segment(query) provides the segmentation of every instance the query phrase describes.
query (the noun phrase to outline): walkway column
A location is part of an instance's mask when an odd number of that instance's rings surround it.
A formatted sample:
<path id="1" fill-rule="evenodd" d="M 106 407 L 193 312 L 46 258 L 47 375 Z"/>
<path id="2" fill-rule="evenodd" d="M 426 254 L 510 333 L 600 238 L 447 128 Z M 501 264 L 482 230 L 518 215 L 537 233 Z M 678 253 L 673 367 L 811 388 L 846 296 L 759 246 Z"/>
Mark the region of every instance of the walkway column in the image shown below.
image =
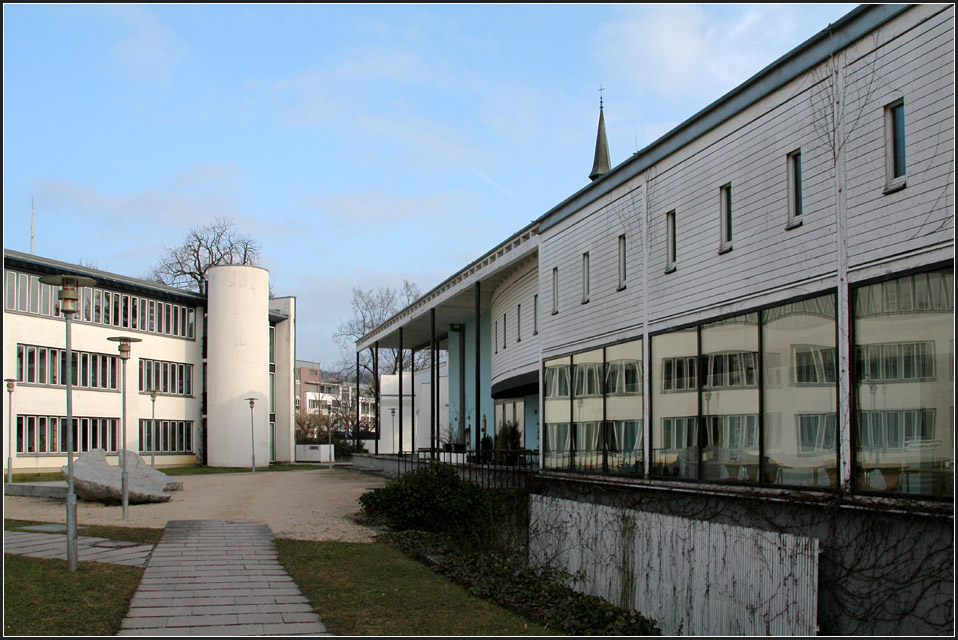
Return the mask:
<path id="1" fill-rule="evenodd" d="M 437 377 L 436 373 L 436 329 L 435 306 L 430 311 L 430 323 L 431 327 L 430 346 L 430 456 L 433 460 L 436 456 L 436 444 L 438 433 L 436 398 Z"/>
<path id="2" fill-rule="evenodd" d="M 410 385 L 411 389 L 411 407 L 410 411 L 411 417 L 412 443 L 410 452 L 415 453 L 417 449 L 416 444 L 416 420 L 415 399 L 416 395 L 415 376 L 415 349 L 411 347 L 411 366 L 410 370 L 411 376 L 411 381 Z"/>
<path id="3" fill-rule="evenodd" d="M 480 372 L 480 333 L 481 297 L 480 299 L 481 287 L 480 282 L 477 281 L 475 285 L 475 329 L 476 333 L 475 340 L 475 411 L 476 415 L 475 422 L 475 449 L 478 463 L 478 457 L 480 446 L 480 431 L 481 409 L 480 395 L 481 391 Z"/>
<path id="4" fill-rule="evenodd" d="M 360 377 L 360 354 L 357 350 L 356 357 L 356 401 L 357 405 L 356 410 L 356 423 L 355 430 L 356 450 L 358 453 L 360 446 L 360 431 L 361 425 L 360 418 L 361 414 Z"/>
<path id="5" fill-rule="evenodd" d="M 375 434 L 375 453 L 379 455 L 380 429 L 380 397 L 381 391 L 378 371 L 379 353 L 379 343 L 377 339 L 372 350 L 373 354 L 373 364 L 372 368 L 373 374 Z"/>
<path id="6" fill-rule="evenodd" d="M 398 407 L 399 423 L 399 441 L 398 452 L 401 460 L 403 452 L 403 371 L 403 328 L 399 326 L 398 335 L 399 340 L 398 357 L 398 391 L 399 403 Z"/>

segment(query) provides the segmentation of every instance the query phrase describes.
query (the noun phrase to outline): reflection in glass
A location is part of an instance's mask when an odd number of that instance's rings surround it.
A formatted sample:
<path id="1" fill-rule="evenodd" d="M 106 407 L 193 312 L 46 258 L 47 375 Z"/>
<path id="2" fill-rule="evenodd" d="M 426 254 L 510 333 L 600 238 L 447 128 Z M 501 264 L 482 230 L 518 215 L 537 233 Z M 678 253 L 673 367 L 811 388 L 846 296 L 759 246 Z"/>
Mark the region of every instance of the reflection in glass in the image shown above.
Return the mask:
<path id="1" fill-rule="evenodd" d="M 606 350 L 606 371 L 605 380 L 606 402 L 606 426 L 605 435 L 607 467 L 610 472 L 640 474 L 644 472 L 643 367 L 642 340 L 609 346 Z"/>
<path id="2" fill-rule="evenodd" d="M 952 496 L 954 467 L 953 360 L 954 283 L 952 269 L 911 275 L 858 288 L 853 295 L 855 318 L 855 392 L 856 412 L 853 418 L 853 441 L 855 448 L 855 483 L 859 489 L 936 496 Z"/>
<path id="3" fill-rule="evenodd" d="M 763 310 L 763 344 L 765 368 L 764 400 L 765 416 L 764 436 L 766 457 L 765 482 L 795 486 L 837 486 L 837 389 L 835 295 L 828 295 Z"/>
<path id="4" fill-rule="evenodd" d="M 602 450 L 604 445 L 600 438 L 603 415 L 602 373 L 603 369 L 603 350 L 600 349 L 575 355 L 573 359 L 573 406 L 575 430 L 574 435 L 574 445 L 573 468 L 577 470 L 593 471 L 602 470 Z"/>
<path id="5" fill-rule="evenodd" d="M 550 360 L 545 363 L 544 432 L 544 457 L 543 464 L 545 468 L 560 469 L 569 469 L 571 462 L 571 428 L 570 383 L 571 357 Z"/>
<path id="6" fill-rule="evenodd" d="M 655 475 L 688 478 L 698 478 L 697 424 L 698 406 L 697 359 L 698 339 L 696 327 L 679 331 L 657 335 L 652 338 L 652 444 L 652 471 Z"/>
<path id="7" fill-rule="evenodd" d="M 702 478 L 714 481 L 757 481 L 759 464 L 757 359 L 758 349 L 758 313 L 751 313 L 703 325 L 701 331 L 701 344 L 702 354 L 699 360 L 706 379 L 702 392 L 703 439 L 702 444 Z"/>

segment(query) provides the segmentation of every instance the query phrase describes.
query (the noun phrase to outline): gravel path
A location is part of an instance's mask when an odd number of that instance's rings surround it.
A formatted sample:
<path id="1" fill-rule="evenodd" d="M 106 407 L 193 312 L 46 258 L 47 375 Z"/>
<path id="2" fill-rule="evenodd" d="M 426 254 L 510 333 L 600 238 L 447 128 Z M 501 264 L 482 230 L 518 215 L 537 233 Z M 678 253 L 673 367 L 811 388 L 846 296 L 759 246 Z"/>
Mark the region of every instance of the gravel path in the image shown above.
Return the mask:
<path id="1" fill-rule="evenodd" d="M 276 537 L 310 540 L 332 540 L 354 542 L 371 542 L 373 534 L 370 530 L 354 523 L 351 517 L 359 512 L 358 497 L 370 489 L 383 486 L 384 480 L 375 476 L 343 469 L 319 469 L 312 471 L 267 472 L 178 476 L 171 477 L 183 483 L 183 491 L 173 492 L 169 503 L 130 505 L 128 521 L 121 520 L 121 507 L 83 501 L 78 501 L 78 525 L 110 525 L 163 528 L 169 520 L 246 519 L 267 524 Z M 63 500 L 4 496 L 4 518 L 65 523 L 65 509 Z"/>

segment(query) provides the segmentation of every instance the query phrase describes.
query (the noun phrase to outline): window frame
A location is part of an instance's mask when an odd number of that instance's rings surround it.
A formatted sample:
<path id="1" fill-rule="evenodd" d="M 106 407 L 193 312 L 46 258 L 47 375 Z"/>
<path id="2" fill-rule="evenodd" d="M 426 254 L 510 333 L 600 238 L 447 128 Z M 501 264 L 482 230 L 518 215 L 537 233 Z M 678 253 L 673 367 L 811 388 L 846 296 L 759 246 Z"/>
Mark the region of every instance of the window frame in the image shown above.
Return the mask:
<path id="1" fill-rule="evenodd" d="M 883 194 L 890 194 L 905 188 L 907 179 L 907 164 L 904 99 L 899 98 L 884 107 L 884 111 L 886 182 Z M 899 163 L 901 168 L 899 173 Z"/>
<path id="2" fill-rule="evenodd" d="M 586 304 L 590 301 L 590 253 L 585 251 L 582 255 L 582 298 L 581 303 Z"/>
<path id="3" fill-rule="evenodd" d="M 733 229 L 732 218 L 733 214 L 732 199 L 732 190 L 730 182 L 720 187 L 720 244 L 718 253 L 722 254 L 730 252 L 733 247 Z"/>
<path id="4" fill-rule="evenodd" d="M 626 287 L 627 272 L 626 267 L 627 253 L 626 234 L 621 234 L 618 238 L 618 284 L 617 291 L 623 291 Z"/>
<path id="5" fill-rule="evenodd" d="M 559 291 L 558 288 L 558 267 L 553 267 L 552 274 L 552 315 L 556 315 L 559 313 L 558 304 Z"/>
<path id="6" fill-rule="evenodd" d="M 676 237 L 676 211 L 674 209 L 666 213 L 666 267 L 665 272 L 666 274 L 674 272 L 676 269 L 677 248 Z"/>
<path id="7" fill-rule="evenodd" d="M 803 221 L 802 180 L 801 155 L 801 148 L 787 154 L 787 223 L 785 229 L 790 230 L 801 226 Z"/>

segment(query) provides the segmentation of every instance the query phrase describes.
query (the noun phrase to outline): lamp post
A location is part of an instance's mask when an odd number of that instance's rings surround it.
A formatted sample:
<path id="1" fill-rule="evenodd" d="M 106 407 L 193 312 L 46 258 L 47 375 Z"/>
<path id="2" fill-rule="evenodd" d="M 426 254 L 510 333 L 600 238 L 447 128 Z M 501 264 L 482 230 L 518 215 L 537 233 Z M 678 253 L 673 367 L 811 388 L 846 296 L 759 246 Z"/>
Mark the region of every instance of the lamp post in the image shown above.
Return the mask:
<path id="1" fill-rule="evenodd" d="M 74 441 L 73 432 L 72 397 L 73 373 L 71 330 L 72 315 L 77 312 L 79 307 L 79 287 L 91 287 L 97 283 L 93 278 L 67 275 L 49 275 L 41 278 L 41 283 L 60 287 L 58 295 L 60 313 L 64 316 L 65 322 L 66 379 L 67 467 L 66 525 L 67 529 L 67 565 L 69 571 L 75 572 L 77 568 L 77 538 L 76 499 L 73 466 Z"/>
<path id="2" fill-rule="evenodd" d="M 12 394 L 15 388 L 15 380 L 11 378 L 5 379 L 8 392 L 8 463 L 8 483 L 12 483 L 12 454 L 14 443 L 12 436 Z"/>
<path id="3" fill-rule="evenodd" d="M 255 401 L 255 397 L 250 397 L 245 399 L 249 401 L 251 420 L 251 472 L 255 473 L 255 446 L 254 423 L 254 419 L 253 410 Z"/>
<path id="4" fill-rule="evenodd" d="M 127 388 L 127 363 L 131 355 L 131 344 L 135 342 L 142 342 L 140 338 L 121 336 L 107 337 L 110 342 L 117 342 L 122 366 L 122 447 L 120 455 L 121 473 L 122 508 L 122 520 L 128 520 L 129 496 L 127 454 L 127 410 L 126 406 Z"/>
<path id="5" fill-rule="evenodd" d="M 155 427 L 155 405 L 157 394 L 156 390 L 152 389 L 150 392 L 152 407 L 149 443 L 150 441 L 151 459 L 151 468 L 155 469 L 156 432 Z"/>
<path id="6" fill-rule="evenodd" d="M 329 467 L 331 471 L 333 464 L 333 447 L 332 424 L 332 399 L 330 399 L 328 414 L 327 426 L 329 449 Z"/>
<path id="7" fill-rule="evenodd" d="M 391 438 L 395 438 L 396 432 L 395 422 L 396 408 L 389 408 L 392 416 L 392 429 Z M 399 462 L 401 458 L 401 454 L 400 457 L 397 461 L 397 479 L 399 476 L 399 472 L 400 466 Z M 401 450 L 401 441 L 400 443 L 400 452 Z"/>

